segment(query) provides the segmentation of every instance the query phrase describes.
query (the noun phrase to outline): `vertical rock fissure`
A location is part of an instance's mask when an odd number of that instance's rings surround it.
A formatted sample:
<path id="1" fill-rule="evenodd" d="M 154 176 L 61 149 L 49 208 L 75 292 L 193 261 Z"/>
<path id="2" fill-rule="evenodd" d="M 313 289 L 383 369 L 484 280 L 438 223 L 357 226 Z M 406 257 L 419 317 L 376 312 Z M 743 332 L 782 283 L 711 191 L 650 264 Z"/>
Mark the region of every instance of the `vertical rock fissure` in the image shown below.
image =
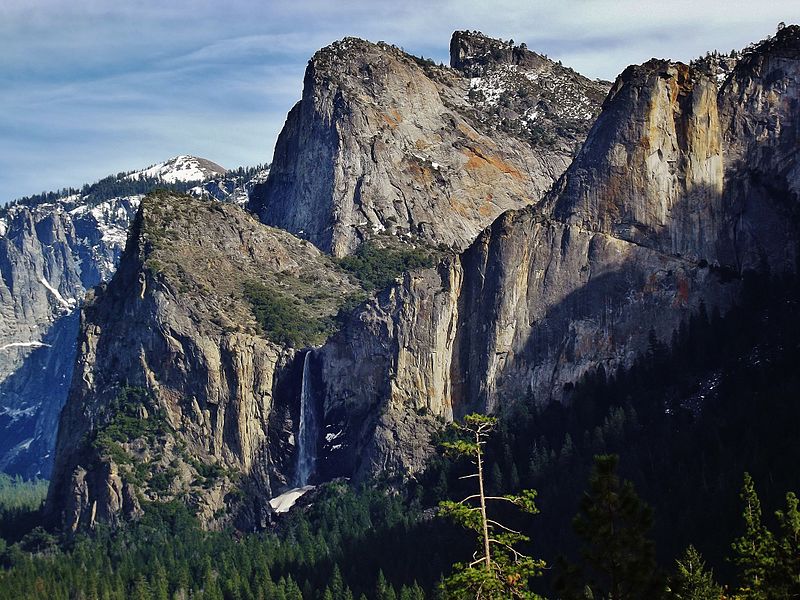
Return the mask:
<path id="1" fill-rule="evenodd" d="M 314 350 L 309 350 L 304 357 L 303 369 L 300 394 L 300 415 L 298 428 L 297 465 L 295 477 L 295 486 L 300 487 L 307 485 L 314 471 L 317 455 L 317 445 L 318 429 L 310 369 L 310 361 Z"/>

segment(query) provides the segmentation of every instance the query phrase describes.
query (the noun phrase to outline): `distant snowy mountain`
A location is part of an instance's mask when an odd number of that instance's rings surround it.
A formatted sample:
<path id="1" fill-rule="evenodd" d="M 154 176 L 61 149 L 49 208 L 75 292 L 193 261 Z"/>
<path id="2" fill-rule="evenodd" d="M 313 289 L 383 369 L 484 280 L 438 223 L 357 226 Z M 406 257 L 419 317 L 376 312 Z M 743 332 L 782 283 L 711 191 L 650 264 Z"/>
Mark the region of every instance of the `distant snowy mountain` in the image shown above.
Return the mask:
<path id="1" fill-rule="evenodd" d="M 227 170 L 219 165 L 206 159 L 185 155 L 181 155 L 139 171 L 128 174 L 126 178 L 133 179 L 152 178 L 161 180 L 167 183 L 203 181 L 216 178 L 224 178 Z"/>
<path id="2" fill-rule="evenodd" d="M 266 177 L 267 167 L 240 168 L 229 171 L 208 160 L 191 156 L 179 156 L 147 168 L 107 177 L 93 184 L 24 198 L 0 208 L 0 471 L 32 477 L 49 475 L 59 413 L 67 394 L 74 360 L 79 308 L 86 290 L 110 279 L 117 266 L 126 242 L 128 228 L 144 195 L 155 188 L 165 188 L 243 205 L 252 186 Z"/>

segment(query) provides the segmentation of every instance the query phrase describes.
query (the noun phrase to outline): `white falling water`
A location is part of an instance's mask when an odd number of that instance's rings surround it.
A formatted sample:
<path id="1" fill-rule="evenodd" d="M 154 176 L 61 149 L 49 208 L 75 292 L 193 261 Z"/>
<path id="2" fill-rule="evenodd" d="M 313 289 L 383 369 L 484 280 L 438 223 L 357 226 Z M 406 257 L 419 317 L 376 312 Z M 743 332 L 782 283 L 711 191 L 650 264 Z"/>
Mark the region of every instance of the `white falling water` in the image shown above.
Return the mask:
<path id="1" fill-rule="evenodd" d="M 297 487 L 302 487 L 307 485 L 310 477 L 313 473 L 316 459 L 316 451 L 318 430 L 311 386 L 310 367 L 310 360 L 312 351 L 308 351 L 304 357 L 300 399 L 300 419 L 298 433 L 297 465 L 295 483 Z"/>

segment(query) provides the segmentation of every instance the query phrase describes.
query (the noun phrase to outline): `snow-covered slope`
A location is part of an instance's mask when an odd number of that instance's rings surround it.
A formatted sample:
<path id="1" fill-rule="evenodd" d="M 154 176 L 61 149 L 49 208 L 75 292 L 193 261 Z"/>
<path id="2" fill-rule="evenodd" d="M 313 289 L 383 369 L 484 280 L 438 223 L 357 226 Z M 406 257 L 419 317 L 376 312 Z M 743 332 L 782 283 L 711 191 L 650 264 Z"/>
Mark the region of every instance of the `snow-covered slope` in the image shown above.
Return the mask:
<path id="1" fill-rule="evenodd" d="M 209 179 L 225 177 L 227 170 L 219 165 L 206 159 L 185 155 L 181 155 L 142 170 L 131 173 L 126 176 L 131 179 L 152 178 L 159 179 L 167 183 L 204 181 Z"/>
<path id="2" fill-rule="evenodd" d="M 243 207 L 247 204 L 250 193 L 255 185 L 262 183 L 266 180 L 269 173 L 269 166 L 260 165 L 249 169 L 240 168 L 235 170 L 227 171 L 223 178 L 213 178 L 188 190 L 188 193 L 198 197 L 211 197 L 224 202 L 230 202 Z"/>

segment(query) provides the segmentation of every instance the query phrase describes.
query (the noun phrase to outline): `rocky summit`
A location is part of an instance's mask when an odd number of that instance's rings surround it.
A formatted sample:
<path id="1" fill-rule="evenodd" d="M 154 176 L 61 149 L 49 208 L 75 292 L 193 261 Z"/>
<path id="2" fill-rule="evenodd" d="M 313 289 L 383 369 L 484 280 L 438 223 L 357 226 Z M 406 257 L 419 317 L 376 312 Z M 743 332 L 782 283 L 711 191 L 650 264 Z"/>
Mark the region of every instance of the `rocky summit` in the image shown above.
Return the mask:
<path id="1" fill-rule="evenodd" d="M 303 98 L 290 112 L 267 180 L 254 188 L 249 205 L 259 220 L 235 206 L 170 194 L 151 195 L 140 205 L 120 267 L 110 283 L 93 291 L 82 311 L 75 373 L 60 424 L 55 467 L 46 509 L 52 521 L 71 529 L 137 516 L 143 503 L 182 498 L 195 508 L 205 526 L 261 527 L 269 519 L 268 499 L 290 488 L 343 476 L 362 481 L 377 475 L 414 476 L 424 468 L 442 424 L 475 411 L 501 414 L 517 402 L 538 406 L 570 401 L 571 391 L 582 376 L 601 365 L 609 372 L 631 365 L 654 341 L 665 340 L 703 306 L 724 312 L 735 302 L 747 272 L 793 272 L 797 266 L 800 170 L 797 163 L 800 45 L 798 27 L 789 27 L 739 56 L 723 77 L 711 67 L 656 60 L 627 68 L 610 87 L 597 120 L 588 129 L 605 83 L 590 81 L 522 47 L 459 31 L 451 44 L 452 68 L 437 66 L 390 46 L 348 38 L 319 51 L 307 66 Z M 385 265 L 439 243 L 436 265 L 407 270 L 376 290 L 363 283 Z M 500 74 L 532 83 L 494 114 L 491 95 L 470 92 Z M 501 125 L 513 116 L 565 134 L 544 147 L 525 127 Z M 557 108 L 547 86 L 566 77 L 570 107 Z M 571 164 L 572 143 L 585 139 Z"/>
<path id="2" fill-rule="evenodd" d="M 505 55 L 491 56 L 482 63 L 481 77 L 473 77 L 472 63 L 456 54 L 451 69 L 406 53 L 391 45 L 347 38 L 317 52 L 306 69 L 302 99 L 291 109 L 277 143 L 268 181 L 254 189 L 249 207 L 267 224 L 286 229 L 338 257 L 353 253 L 361 243 L 383 233 L 405 240 L 463 249 L 503 211 L 537 203 L 568 165 L 592 123 L 609 86 L 592 81 L 541 56 L 517 48 L 521 60 L 512 63 Z M 457 31 L 452 43 L 468 49 L 478 43 L 502 45 L 499 41 Z"/>

